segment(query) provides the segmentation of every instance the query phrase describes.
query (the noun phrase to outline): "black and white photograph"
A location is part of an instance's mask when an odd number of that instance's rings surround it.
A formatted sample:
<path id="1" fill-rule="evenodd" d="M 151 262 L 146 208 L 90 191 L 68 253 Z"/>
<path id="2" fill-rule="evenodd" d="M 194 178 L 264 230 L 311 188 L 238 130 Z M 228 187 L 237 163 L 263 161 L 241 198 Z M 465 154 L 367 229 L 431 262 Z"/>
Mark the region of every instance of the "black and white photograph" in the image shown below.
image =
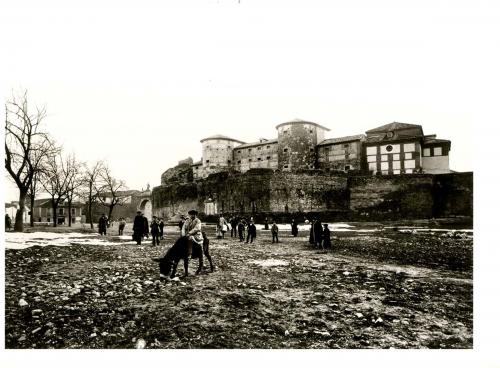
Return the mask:
<path id="1" fill-rule="evenodd" d="M 57 366 L 61 351 L 69 352 L 78 365 L 135 365 L 182 364 L 183 358 L 204 366 L 231 357 L 233 365 L 309 365 L 338 363 L 347 366 L 500 366 L 494 347 L 498 345 L 498 288 L 495 281 L 499 253 L 493 246 L 497 214 L 476 217 L 485 207 L 494 212 L 497 206 L 482 182 L 497 183 L 495 143 L 498 135 L 484 127 L 485 106 L 499 104 L 487 85 L 499 85 L 500 5 L 492 1 L 256 1 L 236 0 L 87 2 L 43 1 L 3 1 L 0 6 L 1 84 L 5 143 L 2 199 L 4 203 L 3 258 L 3 366 Z M 93 362 L 97 353 L 109 354 L 105 360 Z M 217 353 L 215 361 L 208 361 L 207 350 Z M 486 166 L 490 177 L 478 173 Z"/>

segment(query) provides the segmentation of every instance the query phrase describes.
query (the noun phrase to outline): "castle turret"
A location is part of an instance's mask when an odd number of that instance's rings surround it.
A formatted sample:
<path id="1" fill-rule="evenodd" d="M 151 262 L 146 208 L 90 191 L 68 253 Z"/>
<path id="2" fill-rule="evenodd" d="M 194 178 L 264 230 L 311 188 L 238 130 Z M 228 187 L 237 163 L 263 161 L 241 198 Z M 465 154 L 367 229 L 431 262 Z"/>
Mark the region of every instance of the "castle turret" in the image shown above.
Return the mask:
<path id="1" fill-rule="evenodd" d="M 237 145 L 244 143 L 244 142 L 221 135 L 213 135 L 215 136 L 208 137 L 201 140 L 202 146 L 202 178 L 212 173 L 228 170 L 233 165 L 233 148 Z"/>
<path id="2" fill-rule="evenodd" d="M 285 171 L 305 169 L 314 169 L 317 161 L 316 154 L 316 145 L 320 142 L 324 140 L 325 132 L 330 130 L 329 129 L 316 123 L 299 120 L 283 123 L 276 126 L 278 133 L 278 168 Z"/>

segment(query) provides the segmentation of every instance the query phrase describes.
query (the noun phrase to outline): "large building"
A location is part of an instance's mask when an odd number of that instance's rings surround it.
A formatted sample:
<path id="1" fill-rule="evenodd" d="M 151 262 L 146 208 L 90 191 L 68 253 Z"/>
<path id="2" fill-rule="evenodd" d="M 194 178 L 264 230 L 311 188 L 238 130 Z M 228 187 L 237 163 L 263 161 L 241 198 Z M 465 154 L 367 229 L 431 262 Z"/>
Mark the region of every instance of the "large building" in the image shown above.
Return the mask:
<path id="1" fill-rule="evenodd" d="M 216 135 L 202 139 L 202 157 L 200 161 L 192 163 L 188 159 L 178 163 L 187 170 L 174 174 L 190 180 L 203 179 L 214 173 L 228 171 L 246 172 L 251 169 L 262 168 L 284 171 L 311 170 L 342 171 L 360 171 L 372 174 L 389 175 L 420 173 L 449 173 L 449 153 L 451 144 L 449 140 L 437 139 L 435 135 L 424 135 L 422 126 L 395 122 L 369 130 L 362 134 L 343 137 L 329 138 L 324 137 L 331 130 L 317 123 L 300 120 L 295 120 L 277 125 L 277 138 L 273 139 L 262 138 L 255 142 L 247 143 L 222 135 Z M 162 174 L 162 185 L 173 175 L 171 170 Z"/>

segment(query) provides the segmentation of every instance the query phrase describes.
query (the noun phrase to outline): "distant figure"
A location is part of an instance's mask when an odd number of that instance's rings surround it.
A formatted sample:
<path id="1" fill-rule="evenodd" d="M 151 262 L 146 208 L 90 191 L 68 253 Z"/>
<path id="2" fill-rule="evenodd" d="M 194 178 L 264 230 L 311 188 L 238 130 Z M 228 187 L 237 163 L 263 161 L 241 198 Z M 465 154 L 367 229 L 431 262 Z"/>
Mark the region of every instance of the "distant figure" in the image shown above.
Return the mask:
<path id="1" fill-rule="evenodd" d="M 237 234 L 238 219 L 237 220 L 236 216 L 232 216 L 230 220 L 231 228 L 231 237 L 235 237 L 239 234 Z"/>
<path id="2" fill-rule="evenodd" d="M 219 239 L 225 237 L 225 233 L 227 229 L 227 222 L 223 216 L 222 214 L 219 218 L 218 227 L 218 234 L 217 234 Z"/>
<path id="3" fill-rule="evenodd" d="M 275 239 L 277 244 L 279 242 L 278 237 L 278 225 L 277 227 L 276 222 L 273 222 L 273 224 L 271 228 L 272 236 L 272 243 L 275 243 Z"/>
<path id="4" fill-rule="evenodd" d="M 144 221 L 143 216 L 141 211 L 137 211 L 137 214 L 134 219 L 133 228 L 133 238 L 137 243 L 137 245 L 141 245 L 142 238 L 144 233 Z"/>
<path id="5" fill-rule="evenodd" d="M 108 219 L 106 217 L 104 213 L 103 213 L 99 219 L 98 224 L 98 231 L 100 235 L 106 235 L 106 231 L 108 223 Z"/>
<path id="6" fill-rule="evenodd" d="M 160 236 L 160 228 L 159 223 L 156 216 L 153 216 L 153 218 L 150 227 L 151 227 L 152 243 L 153 246 L 158 245 L 160 245 L 159 234 Z"/>
<path id="7" fill-rule="evenodd" d="M 269 230 L 269 226 L 268 219 L 267 216 L 264 221 L 264 228 L 265 230 Z"/>
<path id="8" fill-rule="evenodd" d="M 149 239 L 149 225 L 148 220 L 146 216 L 143 216 L 143 238 L 145 237 Z"/>
<path id="9" fill-rule="evenodd" d="M 5 214 L 5 229 L 9 231 L 10 231 L 12 226 L 12 222 L 10 217 L 9 214 Z"/>
<path id="10" fill-rule="evenodd" d="M 164 218 L 160 218 L 159 224 L 160 234 L 160 239 L 162 239 L 163 241 L 164 235 L 164 224 L 165 226 L 163 219 Z"/>
<path id="11" fill-rule="evenodd" d="M 322 247 L 322 242 L 323 230 L 321 222 L 319 219 L 316 219 L 313 226 L 314 244 L 315 247 Z"/>
<path id="12" fill-rule="evenodd" d="M 126 223 L 125 219 L 123 217 L 119 219 L 119 235 L 123 235 L 123 231 L 125 227 Z"/>
<path id="13" fill-rule="evenodd" d="M 323 248 L 327 248 L 328 249 L 332 247 L 330 235 L 330 231 L 328 227 L 328 224 L 324 224 L 323 235 Z"/>
<path id="14" fill-rule="evenodd" d="M 245 225 L 243 219 L 240 219 L 237 226 L 238 234 L 240 243 L 244 241 L 244 237 Z"/>
<path id="15" fill-rule="evenodd" d="M 81 217 L 81 221 L 80 221 L 82 228 L 85 228 L 86 219 L 86 215 L 82 215 Z M 41 218 L 39 218 L 38 222 L 41 222 Z"/>
<path id="16" fill-rule="evenodd" d="M 314 233 L 313 231 L 315 220 L 313 219 L 310 224 L 311 224 L 310 229 L 309 243 L 312 245 L 314 245 Z"/>
<path id="17" fill-rule="evenodd" d="M 251 220 L 249 221 L 247 232 L 248 230 L 246 241 L 246 243 L 248 243 L 250 239 L 250 243 L 254 243 L 253 242 L 256 237 L 256 227 L 253 221 Z"/>
<path id="18" fill-rule="evenodd" d="M 298 226 L 295 220 L 296 219 L 292 219 L 291 227 L 292 229 L 292 235 L 295 237 L 297 237 L 298 233 Z"/>

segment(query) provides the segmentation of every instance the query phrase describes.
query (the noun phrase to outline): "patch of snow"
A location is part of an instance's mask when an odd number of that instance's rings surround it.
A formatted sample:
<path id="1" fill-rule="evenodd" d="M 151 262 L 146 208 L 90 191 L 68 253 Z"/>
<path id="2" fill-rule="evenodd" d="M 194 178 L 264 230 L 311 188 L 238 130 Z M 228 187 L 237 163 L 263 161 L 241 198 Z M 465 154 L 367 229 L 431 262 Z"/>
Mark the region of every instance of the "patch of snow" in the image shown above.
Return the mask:
<path id="1" fill-rule="evenodd" d="M 275 259 L 267 259 L 265 260 L 253 260 L 249 262 L 260 266 L 263 267 L 271 267 L 288 266 L 289 264 L 289 262 L 287 261 Z"/>

